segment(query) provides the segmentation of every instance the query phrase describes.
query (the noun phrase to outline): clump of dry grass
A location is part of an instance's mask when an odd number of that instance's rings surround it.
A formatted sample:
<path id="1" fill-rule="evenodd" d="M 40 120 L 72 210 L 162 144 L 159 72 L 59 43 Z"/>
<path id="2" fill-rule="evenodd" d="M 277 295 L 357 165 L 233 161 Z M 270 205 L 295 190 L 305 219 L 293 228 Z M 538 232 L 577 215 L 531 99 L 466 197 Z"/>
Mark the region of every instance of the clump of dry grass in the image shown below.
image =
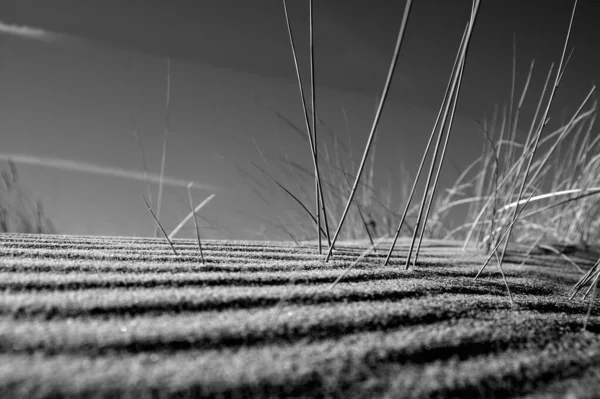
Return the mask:
<path id="1" fill-rule="evenodd" d="M 600 189 L 600 139 L 592 133 L 598 109 L 597 103 L 589 104 L 596 87 L 591 89 L 569 121 L 550 133 L 546 133 L 554 98 L 572 53 L 567 50 L 577 7 L 575 0 L 559 63 L 550 86 L 554 63 L 550 68 L 524 142 L 519 140 L 520 116 L 534 70 L 535 60 L 531 61 L 525 82 L 518 100 L 516 92 L 516 38 L 514 42 L 512 83 L 509 104 L 503 108 L 500 124 L 497 107 L 490 127 L 486 119 L 482 124 L 483 147 L 481 156 L 465 169 L 452 187 L 435 197 L 451 132 L 468 47 L 480 1 L 474 0 L 470 16 L 441 108 L 410 192 L 405 199 L 405 207 L 385 263 L 389 260 L 400 232 L 409 214 L 415 215 L 411 203 L 416 186 L 435 135 L 438 134 L 425 187 L 415 222 L 411 229 L 412 241 L 405 265 L 407 269 L 416 245 L 413 266 L 417 265 L 418 254 L 423 238 L 428 235 L 427 222 L 434 223 L 428 234 L 465 240 L 464 249 L 474 240 L 475 246 L 489 254 L 476 279 L 494 256 L 511 300 L 510 288 L 501 266 L 510 244 L 529 244 L 533 248 L 548 248 L 550 244 L 572 245 L 585 248 L 600 239 L 600 204 L 597 199 Z M 369 154 L 374 146 L 377 126 L 393 74 L 411 5 L 408 0 L 386 83 L 354 182 L 348 196 L 339 183 L 329 185 L 317 168 L 316 135 L 311 137 L 306 104 L 304 108 L 315 170 L 313 174 L 295 165 L 291 169 L 298 183 L 298 171 L 318 180 L 316 192 L 322 194 L 325 186 L 331 194 L 331 205 L 322 200 L 320 205 L 333 209 L 345 202 L 341 199 L 347 197 L 325 260 L 329 259 L 354 200 L 360 221 L 351 227 L 356 232 L 367 224 L 355 199 L 358 188 L 367 186 L 361 181 Z M 452 229 L 444 227 L 450 210 L 459 205 L 468 205 L 468 222 Z M 575 288 L 591 284 L 587 294 L 597 283 L 600 274 L 595 266 Z M 342 170 L 342 177 L 346 175 L 337 150 L 337 163 L 326 153 L 326 168 Z M 556 254 L 578 270 L 583 269 L 563 252 L 556 250 Z M 313 78 L 313 133 L 316 128 Z M 286 189 L 307 212 L 311 213 L 301 200 Z M 317 217 L 311 216 L 318 226 L 320 203 L 317 199 Z M 294 128 L 288 118 L 276 113 L 278 117 Z M 312 47 L 312 5 L 311 1 L 311 43 Z M 294 60 L 298 72 L 295 50 Z"/>
<path id="2" fill-rule="evenodd" d="M 0 233 L 22 233 L 45 234 L 55 234 L 56 230 L 50 219 L 46 215 L 40 200 L 34 200 L 26 193 L 21 184 L 15 164 L 9 159 L 8 167 L 4 167 L 0 172 Z"/>

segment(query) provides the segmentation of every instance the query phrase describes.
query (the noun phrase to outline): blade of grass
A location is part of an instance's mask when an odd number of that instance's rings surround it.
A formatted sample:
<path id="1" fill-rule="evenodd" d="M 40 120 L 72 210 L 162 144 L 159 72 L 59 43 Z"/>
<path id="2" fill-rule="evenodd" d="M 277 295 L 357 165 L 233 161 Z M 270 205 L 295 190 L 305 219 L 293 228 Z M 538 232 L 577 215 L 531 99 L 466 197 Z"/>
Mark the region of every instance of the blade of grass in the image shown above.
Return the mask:
<path id="1" fill-rule="evenodd" d="M 195 215 L 209 202 L 215 197 L 215 194 L 212 194 L 208 197 L 202 202 L 179 223 L 168 236 L 170 240 L 171 239 L 174 239 L 177 234 L 185 225 L 191 218 L 195 219 Z"/>
<path id="2" fill-rule="evenodd" d="M 538 167 L 532 176 L 531 175 L 529 186 L 534 182 L 543 170 L 551 156 L 556 149 L 559 144 L 563 142 L 563 140 L 567 135 L 570 131 L 570 127 L 574 126 L 574 122 L 583 109 L 585 105 L 589 100 L 595 90 L 596 86 L 593 86 L 584 100 L 581 104 L 576 112 L 572 118 L 569 122 L 564 128 L 563 132 L 551 148 L 546 154 L 545 158 L 540 162 Z"/>
<path id="3" fill-rule="evenodd" d="M 542 245 L 538 245 L 538 247 L 549 251 L 555 254 L 560 257 L 566 261 L 576 269 L 579 273 L 584 274 L 586 273 L 568 256 L 552 246 L 548 245 L 540 244 Z"/>
<path id="4" fill-rule="evenodd" d="M 310 75 L 311 97 L 312 119 L 313 148 L 314 156 L 315 170 L 319 170 L 318 163 L 318 151 L 317 128 L 317 117 L 316 104 L 315 81 L 314 52 L 314 35 L 313 0 L 309 0 L 309 36 L 310 58 Z M 322 254 L 322 237 L 320 233 L 321 227 L 321 213 L 320 188 L 318 174 L 315 174 L 315 195 L 317 226 L 318 246 L 319 254 Z M 324 202 L 321 206 L 325 207 Z M 326 228 L 326 232 L 330 229 Z"/>
<path id="5" fill-rule="evenodd" d="M 387 238 L 387 235 L 381 237 L 358 257 L 352 264 L 347 267 L 344 271 L 331 285 L 328 289 L 330 290 L 334 288 L 350 271 L 353 268 L 365 257 L 376 249 L 377 246 Z"/>
<path id="6" fill-rule="evenodd" d="M 168 140 L 169 133 L 170 129 L 170 105 L 171 101 L 170 96 L 171 67 L 171 61 L 170 56 L 167 60 L 166 87 L 166 102 L 165 125 L 161 163 L 160 177 L 157 201 L 157 219 L 160 220 L 161 208 L 162 204 L 163 192 L 163 182 L 165 171 Z M 155 236 L 158 236 L 158 231 L 155 231 Z"/>
<path id="7" fill-rule="evenodd" d="M 589 305 L 584 321 L 583 327 L 583 331 L 587 331 L 587 326 L 590 318 L 593 305 L 597 290 L 598 282 L 600 275 L 600 274 L 598 274 L 595 279 L 593 285 L 593 289 L 592 294 L 589 301 Z"/>
<path id="8" fill-rule="evenodd" d="M 431 191 L 426 211 L 424 216 L 423 223 L 419 240 L 415 253 L 415 257 L 413 263 L 413 267 L 415 267 L 425 233 L 426 226 L 438 183 L 446 153 L 453 124 L 454 117 L 459 97 L 459 91 L 461 86 L 465 63 L 464 58 L 459 70 L 459 76 L 457 82 L 456 91 L 452 103 L 452 109 L 450 113 L 450 119 L 448 123 L 447 131 L 438 167 Z M 443 129 L 439 135 L 438 146 L 443 134 Z M 431 171 L 432 173 L 434 165 L 432 162 Z M 407 259 L 410 259 L 410 250 Z M 425 196 L 424 194 L 423 204 L 425 200 Z M 419 222 L 417 220 L 417 227 Z"/>
<path id="9" fill-rule="evenodd" d="M 507 237 L 509 232 L 517 221 L 519 214 L 524 210 L 528 203 L 524 203 L 526 204 L 518 211 L 517 218 L 513 219 L 509 228 L 505 233 L 498 241 L 498 242 L 484 264 L 481 268 L 477 274 L 474 279 L 477 279 L 481 274 L 493 256 L 496 255 L 497 259 L 497 263 L 509 296 L 509 298 L 511 305 L 515 303 L 514 302 L 506 276 L 503 269 L 502 263 L 502 259 L 498 259 L 497 250 L 501 244 L 503 240 Z M 536 191 L 539 185 L 539 183 L 536 187 Z M 499 256 L 503 257 L 504 253 Z M 530 199 L 533 192 L 529 196 Z M 505 245 L 504 251 L 506 251 L 506 247 Z"/>
<path id="10" fill-rule="evenodd" d="M 566 190 L 558 192 L 542 194 L 534 197 L 528 202 L 534 202 L 545 199 L 565 195 L 580 193 L 584 193 L 588 195 L 592 195 L 600 192 L 600 187 L 596 188 L 592 188 L 578 189 L 574 189 Z M 513 208 L 526 202 L 526 200 L 520 200 L 506 205 L 500 209 L 500 212 Z M 552 206 L 557 206 L 557 204 L 553 204 Z M 572 201 L 570 199 L 566 201 Z"/>
<path id="11" fill-rule="evenodd" d="M 521 175 L 522 162 L 527 158 L 533 144 L 533 135 L 535 123 L 548 85 L 550 81 L 551 74 L 553 70 L 553 63 L 549 70 L 541 97 L 537 105 L 537 108 L 533 118 L 528 137 L 526 141 L 527 145 L 526 145 L 520 158 L 511 168 L 502 179 L 499 183 L 496 184 L 496 192 L 501 189 L 508 180 L 508 179 L 516 170 L 516 177 Z M 473 221 L 471 227 L 466 236 L 463 246 L 463 252 L 467 249 L 468 244 L 475 229 L 488 207 L 491 203 L 492 199 L 491 197 L 483 206 Z M 496 205 L 496 196 L 494 196 L 494 202 Z M 498 151 L 498 157 L 499 155 L 499 149 Z"/>
<path id="12" fill-rule="evenodd" d="M 416 187 L 432 143 L 435 136 L 442 113 L 444 103 L 445 103 L 450 91 L 452 83 L 452 77 L 454 76 L 458 63 L 461 51 L 466 35 L 468 27 L 464 31 L 459 50 L 455 59 L 451 75 L 447 85 L 442 104 L 439 110 L 430 136 L 419 165 L 405 208 L 397 228 L 386 258 L 383 265 L 387 266 L 388 263 L 398 239 L 402 227 L 405 221 L 413 197 L 416 190 Z M 415 225 L 412 233 L 416 232 L 418 227 Z"/>
<path id="13" fill-rule="evenodd" d="M 141 155 L 141 159 L 144 172 L 144 180 L 146 184 L 148 199 L 149 203 L 152 204 L 152 193 L 148 177 L 149 171 L 141 139 L 139 136 L 136 124 L 135 123 L 129 112 L 127 112 L 127 116 L 132 128 L 133 135 L 135 140 L 138 145 Z"/>
<path id="14" fill-rule="evenodd" d="M 298 83 L 305 121 L 311 152 L 316 178 L 318 182 L 318 186 L 317 195 L 319 195 L 319 201 L 324 207 L 323 191 L 317 159 L 315 152 L 315 145 L 312 134 L 304 93 L 303 86 L 296 53 L 296 49 L 288 13 L 287 8 L 286 0 L 283 0 L 283 5 L 288 34 L 294 62 Z M 326 226 L 326 235 L 330 249 L 332 246 L 327 225 L 327 217 L 325 207 L 323 214 Z M 317 220 L 317 234 L 320 238 L 320 222 Z"/>
<path id="15" fill-rule="evenodd" d="M 205 261 L 202 248 L 201 241 L 200 232 L 196 216 L 196 212 L 205 204 L 201 203 L 198 210 L 194 209 L 193 198 L 192 200 L 191 188 L 194 182 L 191 182 L 187 187 L 189 203 L 190 203 L 190 207 L 193 217 L 194 223 L 200 255 L 202 264 L 205 264 Z M 207 203 L 206 199 L 204 202 Z M 213 197 L 208 197 L 211 198 Z"/>
<path id="16" fill-rule="evenodd" d="M 569 298 L 572 300 L 579 292 L 582 288 L 590 282 L 593 277 L 600 269 L 600 258 L 589 271 L 582 277 L 580 279 L 575 285 L 572 289 L 572 293 Z"/>
<path id="17" fill-rule="evenodd" d="M 354 201 L 361 219 L 370 242 L 373 247 L 374 243 L 372 236 L 365 219 L 360 206 L 356 199 Z M 342 172 L 348 187 L 351 191 L 351 186 L 346 173 Z"/>
<path id="18" fill-rule="evenodd" d="M 177 257 L 179 255 L 178 254 L 173 245 L 166 232 L 162 226 L 158 219 L 152 210 L 150 206 L 145 198 L 142 193 L 142 198 L 148 209 L 153 218 L 160 229 L 167 240 L 172 250 Z"/>
<path id="19" fill-rule="evenodd" d="M 500 238 L 488 257 L 486 261 L 479 271 L 475 277 L 476 280 L 481 274 L 484 270 L 491 259 L 493 255 L 498 249 L 502 242 L 508 235 L 508 228 Z M 535 190 L 530 194 L 522 208 L 518 210 L 517 218 L 525 208 L 529 202 L 529 200 L 532 196 Z M 511 227 L 516 223 L 516 219 L 511 221 Z M 502 270 L 501 262 L 499 265 Z M 539 187 L 539 182 L 538 185 Z M 537 190 L 537 185 L 536 188 Z"/>
<path id="20" fill-rule="evenodd" d="M 400 29 L 398 35 L 394 52 L 390 65 L 384 88 L 368 139 L 354 184 L 341 218 L 328 250 L 326 261 L 328 261 L 332 253 L 336 241 L 348 212 L 363 172 L 366 161 L 368 157 L 369 150 L 371 146 L 389 90 L 399 56 L 401 45 L 402 44 L 410 10 L 412 4 L 412 0 L 407 0 Z"/>
<path id="21" fill-rule="evenodd" d="M 255 164 L 253 163 L 251 164 L 255 167 L 269 179 L 273 182 L 278 186 L 300 205 L 311 218 L 318 227 L 318 223 L 315 217 L 301 201 L 285 187 L 273 178 L 266 172 Z M 320 230 L 321 234 L 326 235 L 326 232 L 321 228 Z"/>
<path id="22" fill-rule="evenodd" d="M 516 32 L 513 31 L 513 47 L 512 68 L 512 72 L 511 91 L 508 110 L 508 130 L 512 133 L 508 141 L 515 142 L 516 126 L 513 120 L 514 99 L 516 82 Z M 505 160 L 505 164 L 509 164 L 511 161 L 512 153 L 513 149 L 510 146 L 507 151 Z"/>
<path id="23" fill-rule="evenodd" d="M 452 83 L 448 100 L 445 106 L 442 122 L 440 126 L 440 131 L 432 159 L 429 173 L 425 187 L 415 228 L 405 265 L 405 269 L 408 269 L 416 239 L 416 235 L 420 225 L 423 214 L 428 193 L 430 189 L 431 180 L 433 176 L 434 168 L 440 147 L 444 129 L 448 115 L 450 106 L 453 101 L 456 103 L 460 92 L 460 81 L 461 83 L 468 48 L 480 3 L 480 0 L 474 0 L 474 5 L 473 9 L 465 37 L 464 45 L 462 46 L 457 69 L 452 79 Z M 440 163 L 441 165 L 444 159 L 441 156 Z M 450 128 L 446 136 L 449 138 Z M 445 155 L 445 146 L 442 154 Z M 432 191 L 436 190 L 434 185 Z M 454 118 L 451 114 L 451 120 Z M 422 230 L 424 233 L 424 226 Z"/>
<path id="24" fill-rule="evenodd" d="M 554 84 L 545 110 L 542 118 L 542 122 L 546 120 L 556 92 L 560 82 L 561 74 L 563 70 L 563 65 L 572 27 L 578 0 L 575 0 L 568 29 L 562 54 L 557 73 L 556 79 Z M 532 152 L 525 170 L 518 197 L 518 202 L 522 198 L 535 154 L 538 147 L 539 141 L 544 129 L 545 125 L 544 123 L 536 137 Z M 517 217 L 517 208 L 516 206 L 512 216 L 513 223 L 509 226 L 508 232 L 502 253 L 500 255 L 500 265 L 503 262 L 507 247 L 511 237 L 512 229 Z"/>

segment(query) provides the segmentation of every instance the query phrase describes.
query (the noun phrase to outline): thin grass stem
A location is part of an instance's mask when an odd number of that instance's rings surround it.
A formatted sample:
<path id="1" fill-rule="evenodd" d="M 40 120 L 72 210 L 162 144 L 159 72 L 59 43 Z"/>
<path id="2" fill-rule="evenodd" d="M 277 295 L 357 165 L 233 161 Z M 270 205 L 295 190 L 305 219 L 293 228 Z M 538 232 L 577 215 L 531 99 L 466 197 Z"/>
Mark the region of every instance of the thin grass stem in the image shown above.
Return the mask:
<path id="1" fill-rule="evenodd" d="M 407 0 L 400 28 L 398 35 L 394 52 L 382 94 L 369 136 L 357 174 L 351 192 L 331 243 L 326 258 L 326 262 L 330 258 L 336 241 L 348 212 L 363 172 L 370 148 L 374 138 L 380 118 L 389 90 L 399 56 L 400 50 L 403 40 L 412 2 L 412 0 Z"/>
<path id="2" fill-rule="evenodd" d="M 167 240 L 172 250 L 177 257 L 179 255 L 178 254 L 174 247 L 173 243 L 172 243 L 163 227 L 159 221 L 157 217 L 152 210 L 149 204 L 145 198 L 142 193 L 142 198 L 153 218 L 160 229 Z"/>

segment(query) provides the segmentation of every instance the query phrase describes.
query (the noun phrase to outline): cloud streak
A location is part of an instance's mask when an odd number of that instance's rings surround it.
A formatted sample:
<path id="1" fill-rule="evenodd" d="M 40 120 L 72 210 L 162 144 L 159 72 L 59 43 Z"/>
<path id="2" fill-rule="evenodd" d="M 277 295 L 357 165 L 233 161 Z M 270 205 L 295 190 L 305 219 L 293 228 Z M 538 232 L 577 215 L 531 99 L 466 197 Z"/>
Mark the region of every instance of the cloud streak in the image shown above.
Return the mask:
<path id="1" fill-rule="evenodd" d="M 79 38 L 71 35 L 50 31 L 40 28 L 23 25 L 18 25 L 10 24 L 0 21 L 0 34 L 4 34 L 19 38 L 58 45 L 71 46 L 85 46 L 89 45 L 89 41 L 85 39 Z"/>
<path id="2" fill-rule="evenodd" d="M 20 154 L 6 154 L 0 153 L 0 160 L 10 160 L 17 163 L 54 168 L 71 171 L 88 173 L 106 176 L 123 178 L 132 180 L 145 181 L 147 176 L 148 181 L 152 183 L 158 183 L 161 175 L 152 173 L 145 174 L 141 171 L 99 165 L 85 162 L 55 158 L 42 157 Z M 187 187 L 190 182 L 181 179 L 165 176 L 163 179 L 163 184 L 179 187 Z M 199 189 L 214 190 L 219 189 L 211 185 L 195 183 L 191 186 Z"/>

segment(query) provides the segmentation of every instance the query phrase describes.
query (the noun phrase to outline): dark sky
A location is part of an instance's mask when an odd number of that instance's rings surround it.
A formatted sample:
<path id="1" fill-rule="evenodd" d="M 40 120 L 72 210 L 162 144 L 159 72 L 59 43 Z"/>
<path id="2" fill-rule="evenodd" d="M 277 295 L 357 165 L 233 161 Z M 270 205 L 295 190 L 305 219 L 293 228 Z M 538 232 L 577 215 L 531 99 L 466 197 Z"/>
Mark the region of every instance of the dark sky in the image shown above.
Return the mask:
<path id="1" fill-rule="evenodd" d="M 275 157 L 285 154 L 305 167 L 311 165 L 306 143 L 262 105 L 267 103 L 302 127 L 302 116 L 281 1 L 273 0 L 154 1 L 0 0 L 0 19 L 4 24 L 26 26 L 50 32 L 40 41 L 5 33 L 0 36 L 0 134 L 3 153 L 86 162 L 116 168 L 141 170 L 140 152 L 133 138 L 127 112 L 139 128 L 152 172 L 159 172 L 164 120 L 166 58 L 171 57 L 172 85 L 172 131 L 166 171 L 171 177 L 219 186 L 215 200 L 205 208 L 206 218 L 223 229 L 216 233 L 236 238 L 263 238 L 253 234 L 277 212 L 285 218 L 285 209 L 295 207 L 275 190 L 262 189 L 281 206 L 274 210 L 252 194 L 252 184 L 238 171 L 238 167 L 257 176 L 248 161 L 263 162 L 256 148 Z M 535 69 L 522 118 L 528 122 L 550 65 L 559 61 L 573 3 L 560 0 L 483 0 L 471 43 L 449 157 L 452 167 L 445 178 L 448 182 L 475 157 L 483 141 L 475 123 L 509 100 L 514 37 L 516 41 L 517 91 L 522 88 L 531 60 L 535 58 Z M 362 151 L 372 119 L 377 95 L 381 92 L 404 9 L 404 1 L 369 1 L 315 0 L 317 107 L 322 118 L 346 139 L 349 133 L 355 155 Z M 385 109 L 378 140 L 376 171 L 383 182 L 402 163 L 413 172 L 433 123 L 471 6 L 468 0 L 414 0 L 389 104 Z M 30 165 L 19 165 L 25 185 L 45 202 L 49 213 L 63 233 L 143 235 L 151 231 L 151 221 L 139 197 L 145 186 L 138 181 Z M 600 1 L 579 1 L 570 44 L 574 50 L 550 115 L 555 119 L 576 109 L 600 74 L 600 30 L 596 22 Z M 307 80 L 308 1 L 288 1 L 304 75 Z M 185 212 L 185 188 L 169 187 L 163 213 L 171 228 Z M 352 127 L 347 133 L 340 109 L 344 104 Z M 213 191 L 195 191 L 198 202 Z M 266 164 L 275 173 L 278 167 Z"/>

